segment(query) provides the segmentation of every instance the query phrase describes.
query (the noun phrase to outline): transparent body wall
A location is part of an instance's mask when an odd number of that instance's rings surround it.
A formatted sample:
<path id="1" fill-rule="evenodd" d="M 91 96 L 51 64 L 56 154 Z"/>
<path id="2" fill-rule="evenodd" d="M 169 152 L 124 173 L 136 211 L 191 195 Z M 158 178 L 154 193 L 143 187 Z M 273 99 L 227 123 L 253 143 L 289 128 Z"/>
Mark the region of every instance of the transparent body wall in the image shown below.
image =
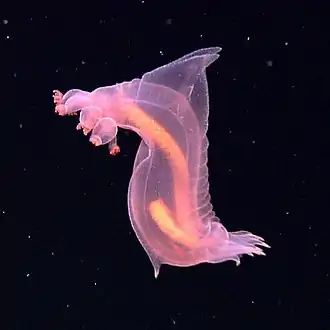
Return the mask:
<path id="1" fill-rule="evenodd" d="M 239 264 L 241 255 L 264 255 L 263 248 L 269 247 L 262 238 L 246 231 L 228 232 L 213 211 L 209 190 L 207 159 L 207 151 L 209 143 L 207 137 L 209 106 L 206 68 L 219 57 L 220 48 L 215 47 L 198 50 L 170 63 L 145 74 L 142 78 L 110 86 L 99 88 L 91 92 L 74 89 L 64 94 L 56 90 L 54 94 L 55 111 L 60 115 L 76 115 L 80 112 L 79 122 L 76 129 L 82 129 L 85 135 L 91 133 L 90 140 L 95 146 L 107 144 L 111 155 L 116 155 L 120 150 L 116 140 L 117 127 L 135 131 L 142 139 L 136 155 L 128 192 L 128 210 L 131 223 L 138 238 L 153 264 L 155 277 L 158 276 L 161 264 L 185 267 L 203 263 L 217 263 L 232 260 Z"/>

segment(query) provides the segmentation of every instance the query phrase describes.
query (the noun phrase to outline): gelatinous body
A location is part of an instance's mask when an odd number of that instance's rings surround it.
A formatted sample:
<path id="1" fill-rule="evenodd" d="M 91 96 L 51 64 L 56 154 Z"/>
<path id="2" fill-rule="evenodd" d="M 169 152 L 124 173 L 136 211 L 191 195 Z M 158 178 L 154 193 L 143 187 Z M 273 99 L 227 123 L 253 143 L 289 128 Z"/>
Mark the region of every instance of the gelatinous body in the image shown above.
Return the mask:
<path id="1" fill-rule="evenodd" d="M 153 265 L 156 278 L 162 263 L 177 266 L 189 266 L 205 262 L 216 263 L 234 259 L 238 265 L 241 255 L 265 255 L 261 247 L 269 247 L 262 238 L 246 231 L 228 232 L 214 213 L 210 200 L 207 161 L 208 141 L 207 137 L 209 106 L 206 68 L 217 59 L 220 48 L 215 47 L 198 50 L 164 66 L 144 74 L 142 78 L 106 87 L 99 88 L 90 93 L 74 89 L 63 95 L 58 91 L 54 91 L 55 111 L 61 115 L 72 115 L 80 111 L 80 119 L 77 129 L 82 129 L 85 135 L 91 132 L 90 140 L 95 146 L 108 144 L 110 154 L 115 155 L 120 151 L 116 141 L 117 127 L 133 130 L 141 136 L 142 140 L 137 153 L 128 193 L 128 206 L 131 223 L 138 238 L 148 255 Z"/>

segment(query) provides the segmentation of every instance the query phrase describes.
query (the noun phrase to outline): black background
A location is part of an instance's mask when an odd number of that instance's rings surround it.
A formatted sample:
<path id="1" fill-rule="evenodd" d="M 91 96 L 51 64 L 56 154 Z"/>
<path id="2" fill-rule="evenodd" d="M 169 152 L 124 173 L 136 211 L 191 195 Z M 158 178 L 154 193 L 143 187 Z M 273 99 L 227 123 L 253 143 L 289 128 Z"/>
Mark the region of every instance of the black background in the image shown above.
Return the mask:
<path id="1" fill-rule="evenodd" d="M 252 1 L 235 2 L 122 0 L 75 5 L 66 3 L 14 4 L 11 12 L 3 12 L 0 24 L 4 107 L 2 112 L 14 119 L 14 126 L 2 122 L 5 145 L 15 144 L 14 148 L 7 148 L 16 164 L 3 167 L 2 178 L 1 221 L 3 239 L 14 246 L 8 256 L 16 262 L 11 271 L 15 279 L 15 318 L 10 329 L 93 329 L 264 329 L 293 328 L 330 329 L 329 260 L 329 106 L 329 30 L 327 10 L 310 1 L 308 6 L 293 2 L 265 1 L 262 5 Z M 132 230 L 128 217 L 126 196 L 134 159 L 140 139 L 135 133 L 120 131 L 118 138 L 122 152 L 117 157 L 110 157 L 106 147 L 94 148 L 83 135 L 75 130 L 77 118 L 55 116 L 51 90 L 83 89 L 90 91 L 98 87 L 128 81 L 197 49 L 211 46 L 223 47 L 220 57 L 207 71 L 210 93 L 209 150 L 210 188 L 215 211 L 229 231 L 245 229 L 263 237 L 271 247 L 266 257 L 243 257 L 240 267 L 231 262 L 213 265 L 205 264 L 189 268 L 162 267 L 159 278 L 155 280 L 150 262 Z"/>

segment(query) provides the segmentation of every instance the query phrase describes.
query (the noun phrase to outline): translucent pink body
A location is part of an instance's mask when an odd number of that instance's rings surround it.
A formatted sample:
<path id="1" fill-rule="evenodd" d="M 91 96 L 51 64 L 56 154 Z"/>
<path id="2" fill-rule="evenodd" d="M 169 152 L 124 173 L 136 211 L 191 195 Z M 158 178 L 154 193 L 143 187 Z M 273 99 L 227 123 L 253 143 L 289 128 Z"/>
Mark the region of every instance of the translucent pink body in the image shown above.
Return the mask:
<path id="1" fill-rule="evenodd" d="M 209 107 L 208 90 L 205 69 L 217 59 L 220 48 L 215 47 L 196 51 L 151 72 L 144 74 L 142 78 L 106 87 L 99 88 L 90 93 L 76 89 L 68 91 L 64 96 L 59 92 L 55 92 L 54 100 L 57 105 L 55 110 L 61 115 L 71 115 L 81 110 L 79 123 L 76 129 L 83 129 L 85 134 L 91 132 L 90 141 L 96 145 L 109 144 L 110 154 L 120 152 L 116 142 L 117 127 L 133 130 L 141 136 L 142 140 L 137 153 L 128 193 L 128 207 L 131 223 L 138 238 L 153 264 L 156 278 L 163 263 L 175 266 L 190 266 L 205 262 L 216 263 L 233 260 L 238 264 L 242 255 L 265 255 L 261 247 L 269 247 L 262 238 L 245 231 L 228 232 L 214 213 L 210 200 L 207 161 L 208 140 L 207 136 Z"/>

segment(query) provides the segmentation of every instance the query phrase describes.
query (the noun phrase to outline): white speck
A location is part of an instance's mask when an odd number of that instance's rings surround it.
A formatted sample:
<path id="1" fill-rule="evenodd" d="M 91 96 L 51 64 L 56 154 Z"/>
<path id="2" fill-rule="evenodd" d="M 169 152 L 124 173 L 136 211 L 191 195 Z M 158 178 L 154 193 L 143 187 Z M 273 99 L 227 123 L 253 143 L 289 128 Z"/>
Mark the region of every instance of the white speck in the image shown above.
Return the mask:
<path id="1" fill-rule="evenodd" d="M 298 155 L 295 153 L 293 153 L 293 156 L 296 157 Z"/>
<path id="2" fill-rule="evenodd" d="M 51 252 L 51 255 L 54 256 L 56 254 L 53 252 Z"/>
<path id="3" fill-rule="evenodd" d="M 203 38 L 203 34 L 200 34 L 200 38 Z"/>
<path id="4" fill-rule="evenodd" d="M 58 67 L 55 71 L 57 74 L 59 72 L 59 68 Z"/>
<path id="5" fill-rule="evenodd" d="M 4 210 L 1 211 L 3 215 L 4 214 L 7 212 Z"/>
<path id="6" fill-rule="evenodd" d="M 81 64 L 85 65 L 83 64 L 86 64 L 86 62 L 82 60 L 81 63 Z"/>
<path id="7" fill-rule="evenodd" d="M 288 211 L 287 210 L 286 215 L 289 215 L 291 213 Z"/>
<path id="8" fill-rule="evenodd" d="M 230 168 L 227 170 L 230 172 L 232 172 L 232 169 Z"/>
<path id="9" fill-rule="evenodd" d="M 247 37 L 247 41 L 251 40 L 250 39 L 250 37 Z"/>
<path id="10" fill-rule="evenodd" d="M 32 274 L 28 273 L 27 272 L 26 277 L 30 277 L 30 275 Z"/>
<path id="11" fill-rule="evenodd" d="M 233 77 L 233 81 L 236 81 L 236 79 L 237 78 Z"/>
<path id="12" fill-rule="evenodd" d="M 19 127 L 20 128 L 22 129 L 23 128 L 23 124 L 20 124 Z"/>
<path id="13" fill-rule="evenodd" d="M 308 229 L 311 230 L 312 228 L 312 226 L 308 226 Z"/>
<path id="14" fill-rule="evenodd" d="M 31 239 L 31 236 L 29 234 L 28 239 Z"/>
<path id="15" fill-rule="evenodd" d="M 252 140 L 252 144 L 255 144 L 257 142 L 254 140 Z"/>
<path id="16" fill-rule="evenodd" d="M 68 308 L 71 306 L 68 304 L 65 306 Z"/>
<path id="17" fill-rule="evenodd" d="M 94 282 L 94 286 L 96 286 L 96 284 L 98 283 Z"/>
<path id="18" fill-rule="evenodd" d="M 288 44 L 288 42 L 285 42 L 285 46 L 289 45 Z"/>
<path id="19" fill-rule="evenodd" d="M 163 51 L 161 49 L 160 51 L 160 55 L 164 55 Z"/>
<path id="20" fill-rule="evenodd" d="M 13 74 L 14 78 L 16 78 L 17 77 L 17 73 L 15 71 Z"/>
<path id="21" fill-rule="evenodd" d="M 144 4 L 144 2 L 146 1 L 142 0 L 141 3 Z"/>
<path id="22" fill-rule="evenodd" d="M 232 130 L 230 128 L 229 130 L 229 134 L 232 134 Z"/>
<path id="23" fill-rule="evenodd" d="M 6 36 L 6 39 L 9 40 L 10 38 L 10 36 Z"/>
<path id="24" fill-rule="evenodd" d="M 253 304 L 256 302 L 252 301 L 250 302 Z"/>
<path id="25" fill-rule="evenodd" d="M 3 24 L 5 25 L 8 24 L 8 20 L 3 20 Z"/>
<path id="26" fill-rule="evenodd" d="M 273 66 L 273 62 L 270 60 L 269 59 L 266 63 L 268 67 L 272 67 Z"/>

